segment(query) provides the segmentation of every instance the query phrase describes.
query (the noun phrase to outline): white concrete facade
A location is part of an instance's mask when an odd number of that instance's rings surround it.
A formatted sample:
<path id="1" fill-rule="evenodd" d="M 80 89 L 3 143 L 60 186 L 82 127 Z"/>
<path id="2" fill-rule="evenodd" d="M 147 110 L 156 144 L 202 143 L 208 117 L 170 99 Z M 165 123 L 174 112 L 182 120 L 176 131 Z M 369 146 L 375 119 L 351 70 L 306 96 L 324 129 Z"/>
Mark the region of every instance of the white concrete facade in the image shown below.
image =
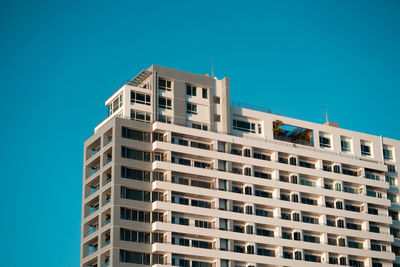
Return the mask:
<path id="1" fill-rule="evenodd" d="M 144 265 L 167 266 L 238 267 L 263 266 L 400 266 L 400 224 L 398 214 L 400 207 L 398 176 L 400 149 L 400 141 L 339 128 L 336 124 L 323 125 L 263 112 L 231 104 L 229 94 L 229 79 L 218 79 L 152 65 L 115 93 L 105 102 L 109 109 L 109 116 L 95 128 L 95 133 L 85 142 L 84 159 L 81 267 L 134 266 Z"/>

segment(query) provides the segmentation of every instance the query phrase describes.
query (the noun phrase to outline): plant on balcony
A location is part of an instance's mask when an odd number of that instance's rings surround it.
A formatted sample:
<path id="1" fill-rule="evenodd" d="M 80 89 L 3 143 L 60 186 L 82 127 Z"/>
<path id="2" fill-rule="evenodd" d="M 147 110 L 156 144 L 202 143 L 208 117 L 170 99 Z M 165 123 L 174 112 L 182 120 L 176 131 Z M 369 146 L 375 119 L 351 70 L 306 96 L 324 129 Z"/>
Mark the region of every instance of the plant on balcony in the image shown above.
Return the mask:
<path id="1" fill-rule="evenodd" d="M 283 122 L 279 120 L 275 120 L 274 122 L 273 120 L 273 133 L 276 137 L 277 136 L 284 134 L 284 130 L 281 127 L 285 126 Z"/>
<path id="2" fill-rule="evenodd" d="M 305 131 L 300 133 L 301 134 L 296 135 L 295 139 L 297 140 L 308 141 L 306 142 L 311 142 L 311 137 L 312 131 L 308 129 L 306 130 Z"/>

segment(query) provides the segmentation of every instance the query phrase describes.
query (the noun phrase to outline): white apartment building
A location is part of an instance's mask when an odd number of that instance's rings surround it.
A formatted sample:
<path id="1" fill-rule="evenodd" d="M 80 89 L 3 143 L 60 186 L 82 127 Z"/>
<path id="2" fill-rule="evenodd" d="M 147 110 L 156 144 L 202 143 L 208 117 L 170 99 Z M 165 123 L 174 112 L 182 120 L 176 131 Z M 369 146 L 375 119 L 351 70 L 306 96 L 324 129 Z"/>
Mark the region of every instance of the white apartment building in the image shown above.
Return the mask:
<path id="1" fill-rule="evenodd" d="M 400 266 L 400 236 L 398 171 L 400 167 L 400 143 L 396 140 L 343 129 L 336 123 L 318 124 L 268 113 L 268 111 L 230 102 L 229 80 L 194 74 L 154 65 L 139 74 L 113 94 L 106 102 L 110 115 L 96 127 L 94 134 L 84 142 L 84 159 L 82 213 L 81 267 L 123 267 L 149 265 L 158 267 L 171 266 L 215 267 L 330 266 L 362 266 L 367 267 Z"/>

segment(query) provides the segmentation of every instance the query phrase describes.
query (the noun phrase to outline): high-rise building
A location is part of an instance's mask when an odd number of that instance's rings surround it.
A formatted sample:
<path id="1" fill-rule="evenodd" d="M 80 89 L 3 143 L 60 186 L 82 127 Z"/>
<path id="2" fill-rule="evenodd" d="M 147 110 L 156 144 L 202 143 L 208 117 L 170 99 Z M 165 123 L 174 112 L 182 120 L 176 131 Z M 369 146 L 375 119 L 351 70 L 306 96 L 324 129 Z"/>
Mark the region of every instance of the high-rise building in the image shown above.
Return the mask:
<path id="1" fill-rule="evenodd" d="M 228 78 L 218 79 L 153 65 L 139 74 L 113 94 L 105 103 L 108 108 L 108 117 L 95 128 L 94 134 L 84 142 L 81 261 L 81 267 L 123 267 L 144 265 L 163 266 L 223 267 L 312 266 L 400 266 L 400 238 L 398 170 L 400 166 L 400 142 L 395 140 L 343 129 L 336 123 L 319 124 L 276 115 L 259 108 L 230 102 Z"/>

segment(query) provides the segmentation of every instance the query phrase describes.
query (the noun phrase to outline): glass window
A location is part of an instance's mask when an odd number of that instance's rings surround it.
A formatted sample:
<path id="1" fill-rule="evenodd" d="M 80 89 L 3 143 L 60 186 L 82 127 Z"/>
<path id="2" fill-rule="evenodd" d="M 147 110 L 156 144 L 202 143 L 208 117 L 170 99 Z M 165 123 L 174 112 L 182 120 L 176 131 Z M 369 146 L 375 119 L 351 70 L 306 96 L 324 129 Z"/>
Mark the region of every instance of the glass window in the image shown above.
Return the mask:
<path id="1" fill-rule="evenodd" d="M 151 97 L 152 96 L 148 95 L 133 91 L 131 91 L 131 104 L 138 103 L 147 105 L 151 105 Z"/>
<path id="2" fill-rule="evenodd" d="M 393 147 L 390 147 L 386 145 L 384 145 L 383 148 L 384 159 L 387 160 L 393 160 Z"/>
<path id="3" fill-rule="evenodd" d="M 197 90 L 196 86 L 192 85 L 186 85 L 186 92 L 187 96 L 196 96 L 197 93 L 196 90 L 197 92 L 196 88 Z"/>
<path id="4" fill-rule="evenodd" d="M 346 137 L 341 137 L 341 148 L 342 152 L 346 152 L 350 153 L 352 152 L 351 145 L 351 139 Z"/>
<path id="5" fill-rule="evenodd" d="M 187 113 L 192 114 L 197 114 L 197 105 L 191 103 L 187 103 Z"/>
<path id="6" fill-rule="evenodd" d="M 202 96 L 205 100 L 206 99 L 208 98 L 207 94 L 208 96 L 207 91 L 207 90 L 208 89 L 204 88 L 202 90 Z"/>
<path id="7" fill-rule="evenodd" d="M 161 108 L 170 109 L 172 108 L 172 104 L 171 99 L 163 97 L 159 97 L 159 107 Z"/>
<path id="8" fill-rule="evenodd" d="M 165 78 L 159 78 L 159 83 L 158 87 L 160 90 L 164 90 L 171 91 L 172 87 L 172 81 L 164 79 Z"/>

